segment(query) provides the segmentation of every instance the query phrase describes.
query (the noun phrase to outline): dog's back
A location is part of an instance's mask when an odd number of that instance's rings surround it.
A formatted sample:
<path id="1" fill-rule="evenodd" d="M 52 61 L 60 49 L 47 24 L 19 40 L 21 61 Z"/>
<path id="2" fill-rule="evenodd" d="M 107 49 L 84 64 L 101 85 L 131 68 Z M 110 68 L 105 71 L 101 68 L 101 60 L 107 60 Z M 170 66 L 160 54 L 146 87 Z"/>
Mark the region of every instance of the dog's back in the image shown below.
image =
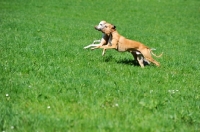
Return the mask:
<path id="1" fill-rule="evenodd" d="M 137 50 L 145 48 L 149 48 L 148 47 L 141 43 L 133 40 L 128 39 L 121 35 L 116 31 L 114 31 L 116 32 L 111 35 L 113 35 L 112 37 L 114 41 L 117 41 L 117 50 L 122 52 L 125 51 L 133 50 Z"/>

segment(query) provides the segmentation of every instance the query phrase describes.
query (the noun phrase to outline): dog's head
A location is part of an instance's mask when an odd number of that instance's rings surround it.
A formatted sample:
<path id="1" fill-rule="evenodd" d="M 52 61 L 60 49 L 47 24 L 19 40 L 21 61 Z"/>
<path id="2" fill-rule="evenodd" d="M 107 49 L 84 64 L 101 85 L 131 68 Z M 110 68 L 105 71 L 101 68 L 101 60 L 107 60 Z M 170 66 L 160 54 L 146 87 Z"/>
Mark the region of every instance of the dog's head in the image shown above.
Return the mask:
<path id="1" fill-rule="evenodd" d="M 116 26 L 109 23 L 106 23 L 103 29 L 101 29 L 102 32 L 108 35 L 115 31 L 116 31 Z"/>
<path id="2" fill-rule="evenodd" d="M 108 22 L 104 21 L 99 21 L 101 22 L 97 25 L 95 27 L 96 30 L 100 31 L 104 28 L 106 23 Z"/>

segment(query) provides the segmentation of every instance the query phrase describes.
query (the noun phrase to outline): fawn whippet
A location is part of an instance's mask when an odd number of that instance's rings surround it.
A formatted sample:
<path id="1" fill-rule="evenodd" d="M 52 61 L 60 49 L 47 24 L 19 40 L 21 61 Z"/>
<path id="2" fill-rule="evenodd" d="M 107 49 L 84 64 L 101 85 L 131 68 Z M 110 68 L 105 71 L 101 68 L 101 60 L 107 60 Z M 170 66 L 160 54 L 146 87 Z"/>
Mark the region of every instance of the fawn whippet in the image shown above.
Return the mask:
<path id="1" fill-rule="evenodd" d="M 127 39 L 119 34 L 117 31 L 115 26 L 109 23 L 106 23 L 103 28 L 100 29 L 102 32 L 108 36 L 109 36 L 108 44 L 106 45 L 97 46 L 91 49 L 102 48 L 103 48 L 103 52 L 102 55 L 104 55 L 107 48 L 108 49 L 116 49 L 118 51 L 122 52 L 127 51 L 131 53 L 135 59 L 137 59 L 139 63 L 142 68 L 144 67 L 144 62 L 142 61 L 146 60 L 147 62 L 151 62 L 155 64 L 156 66 L 160 66 L 159 62 L 158 62 L 152 58 L 151 54 L 156 57 L 161 57 L 162 55 L 162 53 L 158 56 L 154 54 L 150 48 L 139 42 L 128 39 Z"/>

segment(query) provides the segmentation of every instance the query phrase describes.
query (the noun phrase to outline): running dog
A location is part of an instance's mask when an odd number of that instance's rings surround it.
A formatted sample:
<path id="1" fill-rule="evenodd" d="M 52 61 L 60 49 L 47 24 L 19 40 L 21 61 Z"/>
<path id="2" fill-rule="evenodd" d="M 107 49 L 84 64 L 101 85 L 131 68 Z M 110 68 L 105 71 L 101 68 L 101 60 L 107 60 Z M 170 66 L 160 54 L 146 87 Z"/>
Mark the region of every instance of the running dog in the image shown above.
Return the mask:
<path id="1" fill-rule="evenodd" d="M 107 44 L 108 46 L 108 43 L 111 47 L 111 42 L 110 44 L 112 37 L 111 39 L 110 35 L 104 33 L 102 29 L 106 28 L 105 27 L 106 22 L 108 25 L 109 23 L 103 20 L 99 22 L 99 24 L 95 26 L 95 29 L 102 32 L 103 34 L 101 40 L 94 40 L 94 41 L 93 43 L 89 45 L 84 47 L 84 49 L 85 49 L 89 48 L 94 49 L 96 48 L 90 48 L 92 47 L 97 47 L 102 46 Z M 131 52 L 135 60 L 137 60 L 139 62 L 147 64 L 150 64 L 150 62 L 145 59 L 144 58 L 142 54 L 138 51 L 135 51 Z M 105 54 L 105 50 L 103 50 L 103 54 Z M 99 42 L 99 44 L 96 44 L 94 43 Z"/>
<path id="2" fill-rule="evenodd" d="M 129 52 L 133 55 L 134 59 L 136 57 L 139 63 L 142 68 L 144 68 L 144 63 L 142 58 L 144 57 L 144 60 L 147 60 L 147 62 L 151 62 L 155 64 L 156 66 L 160 66 L 159 62 L 158 62 L 152 58 L 151 54 L 156 57 L 161 57 L 162 55 L 162 53 L 158 56 L 155 55 L 150 48 L 139 42 L 128 39 L 122 36 L 117 32 L 116 28 L 117 27 L 111 24 L 107 23 L 106 23 L 102 29 L 101 30 L 104 34 L 108 35 L 110 39 L 107 45 L 97 46 L 92 49 L 101 48 L 103 48 L 103 52 L 102 55 L 104 55 L 107 48 L 108 49 L 115 49 L 120 52 L 128 51 Z M 141 56 L 142 53 L 142 57 L 137 57 L 139 55 Z M 111 45 L 108 44 L 110 43 Z"/>

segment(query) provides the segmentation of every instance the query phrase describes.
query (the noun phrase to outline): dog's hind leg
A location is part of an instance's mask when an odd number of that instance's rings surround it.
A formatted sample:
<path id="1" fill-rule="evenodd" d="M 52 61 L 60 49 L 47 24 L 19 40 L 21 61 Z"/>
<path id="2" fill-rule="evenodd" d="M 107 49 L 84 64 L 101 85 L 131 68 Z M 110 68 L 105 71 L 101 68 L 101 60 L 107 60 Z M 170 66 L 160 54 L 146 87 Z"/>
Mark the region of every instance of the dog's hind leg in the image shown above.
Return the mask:
<path id="1" fill-rule="evenodd" d="M 140 50 L 140 51 L 143 55 L 145 59 L 146 60 L 153 63 L 157 66 L 159 67 L 160 66 L 159 62 L 158 62 L 152 58 L 151 53 L 151 51 L 150 50 L 146 48 L 147 49 Z"/>
<path id="2" fill-rule="evenodd" d="M 143 67 L 144 69 L 144 58 L 142 54 L 140 53 L 142 52 L 135 51 L 131 51 L 132 56 L 133 54 L 134 60 L 138 61 L 138 62 L 142 69 Z"/>
<path id="3" fill-rule="evenodd" d="M 143 58 L 142 60 L 142 58 L 138 56 L 137 59 L 142 69 L 143 68 L 144 68 Z"/>
<path id="4" fill-rule="evenodd" d="M 160 63 L 155 60 L 151 57 L 151 58 L 146 57 L 145 59 L 153 63 L 158 67 L 160 66 Z"/>

